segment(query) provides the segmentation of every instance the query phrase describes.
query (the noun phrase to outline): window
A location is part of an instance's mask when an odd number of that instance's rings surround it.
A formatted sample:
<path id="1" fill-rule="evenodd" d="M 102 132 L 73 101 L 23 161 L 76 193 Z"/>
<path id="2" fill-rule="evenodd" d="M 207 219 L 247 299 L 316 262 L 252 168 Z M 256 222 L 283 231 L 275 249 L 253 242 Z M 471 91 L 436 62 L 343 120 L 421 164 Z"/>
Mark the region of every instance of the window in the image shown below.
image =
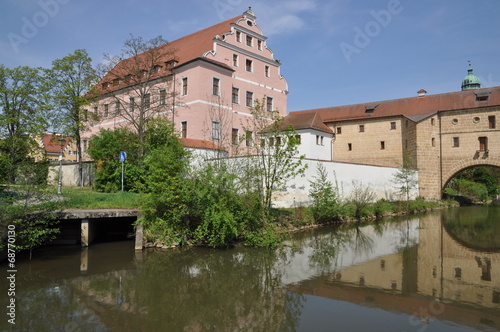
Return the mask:
<path id="1" fill-rule="evenodd" d="M 383 150 L 385 149 L 385 141 L 381 141 L 380 144 L 380 149 Z"/>
<path id="2" fill-rule="evenodd" d="M 459 147 L 459 137 L 453 137 L 453 147 Z"/>
<path id="3" fill-rule="evenodd" d="M 159 104 L 162 105 L 166 105 L 166 90 L 164 89 L 160 89 L 159 92 Z"/>
<path id="4" fill-rule="evenodd" d="M 266 65 L 265 68 L 265 76 L 269 78 L 270 76 L 270 67 Z"/>
<path id="5" fill-rule="evenodd" d="M 151 102 L 150 99 L 150 93 L 148 93 L 144 95 L 143 100 L 143 105 L 144 109 L 149 109 L 150 107 Z"/>
<path id="6" fill-rule="evenodd" d="M 241 33 L 240 31 L 236 31 L 236 41 L 240 43 L 241 43 Z"/>
<path id="7" fill-rule="evenodd" d="M 487 137 L 479 137 L 479 150 L 482 151 L 488 151 L 488 141 Z"/>
<path id="8" fill-rule="evenodd" d="M 238 56 L 237 54 L 233 54 L 233 66 L 237 67 L 238 65 Z"/>
<path id="9" fill-rule="evenodd" d="M 250 47 L 253 47 L 253 38 L 251 36 L 247 35 L 246 38 L 246 45 Z"/>
<path id="10" fill-rule="evenodd" d="M 352 151 L 352 143 L 348 143 L 348 151 Z"/>
<path id="11" fill-rule="evenodd" d="M 487 101 L 489 96 L 487 95 L 476 95 L 476 101 Z"/>
<path id="12" fill-rule="evenodd" d="M 296 135 L 295 138 L 298 146 L 299 145 L 301 144 L 301 135 Z"/>
<path id="13" fill-rule="evenodd" d="M 275 140 L 276 146 L 277 146 L 281 145 L 282 141 L 281 137 L 279 136 L 277 137 L 276 138 L 276 142 Z"/>
<path id="14" fill-rule="evenodd" d="M 496 120 L 495 116 L 488 116 L 489 129 L 495 129 L 496 127 Z"/>
<path id="15" fill-rule="evenodd" d="M 431 141 L 432 148 L 433 147 L 437 146 L 436 145 L 435 140 L 435 138 L 432 138 Z"/>
<path id="16" fill-rule="evenodd" d="M 462 272 L 461 274 L 461 268 L 455 268 L 455 278 L 460 279 L 461 279 Z"/>
<path id="17" fill-rule="evenodd" d="M 431 125 L 434 126 L 435 124 L 435 119 L 433 118 L 431 118 Z"/>
<path id="18" fill-rule="evenodd" d="M 260 40 L 257 41 L 258 49 L 260 51 L 262 51 L 262 41 Z"/>
<path id="19" fill-rule="evenodd" d="M 233 87 L 232 90 L 232 103 L 235 104 L 239 104 L 239 88 Z"/>
<path id="20" fill-rule="evenodd" d="M 187 138 L 187 121 L 182 121 L 181 124 L 181 138 Z"/>
<path id="21" fill-rule="evenodd" d="M 343 133 L 342 132 L 342 127 L 337 127 L 336 129 L 336 133 L 339 134 Z"/>
<path id="22" fill-rule="evenodd" d="M 109 110 L 109 106 L 108 104 L 104 104 L 103 118 L 104 117 L 108 117 Z"/>
<path id="23" fill-rule="evenodd" d="M 325 145 L 323 144 L 324 142 L 324 137 L 319 135 L 316 135 L 316 144 L 319 145 Z"/>
<path id="24" fill-rule="evenodd" d="M 268 112 L 272 112 L 273 110 L 273 98 L 271 97 L 266 97 L 266 111 Z"/>
<path id="25" fill-rule="evenodd" d="M 93 110 L 94 108 L 94 115 L 97 116 L 98 116 L 98 107 L 96 106 L 94 106 Z"/>
<path id="26" fill-rule="evenodd" d="M 396 129 L 396 122 L 392 122 L 390 124 L 391 128 L 389 129 L 394 130 Z"/>
<path id="27" fill-rule="evenodd" d="M 218 96 L 220 95 L 220 79 L 214 77 L 213 80 L 213 95 Z"/>
<path id="28" fill-rule="evenodd" d="M 233 128 L 232 131 L 232 144 L 234 145 L 238 145 L 239 143 L 239 130 L 237 128 Z"/>
<path id="29" fill-rule="evenodd" d="M 219 140 L 220 138 L 220 122 L 218 121 L 212 121 L 212 140 Z"/>
<path id="30" fill-rule="evenodd" d="M 246 94 L 246 106 L 249 107 L 253 107 L 253 92 L 247 91 Z"/>
<path id="31" fill-rule="evenodd" d="M 266 142 L 264 138 L 261 138 L 260 141 L 260 146 L 261 148 L 265 148 L 266 144 Z"/>
<path id="32" fill-rule="evenodd" d="M 359 132 L 364 132 L 365 130 L 365 125 L 359 125 Z"/>
<path id="33" fill-rule="evenodd" d="M 245 134 L 245 139 L 247 148 L 248 147 L 252 147 L 253 145 L 253 132 L 248 130 L 247 130 Z"/>
<path id="34" fill-rule="evenodd" d="M 116 115 L 120 115 L 121 114 L 120 109 L 120 102 L 118 101 L 116 101 L 115 104 L 114 114 Z"/>
<path id="35" fill-rule="evenodd" d="M 249 59 L 246 59 L 246 71 L 251 72 L 253 71 L 253 61 Z"/>
<path id="36" fill-rule="evenodd" d="M 188 94 L 188 79 L 189 78 L 185 77 L 183 78 L 182 79 L 182 95 L 184 96 Z"/>
<path id="37" fill-rule="evenodd" d="M 130 97 L 129 100 L 129 112 L 132 113 L 134 112 L 135 108 L 135 104 L 134 97 Z"/>

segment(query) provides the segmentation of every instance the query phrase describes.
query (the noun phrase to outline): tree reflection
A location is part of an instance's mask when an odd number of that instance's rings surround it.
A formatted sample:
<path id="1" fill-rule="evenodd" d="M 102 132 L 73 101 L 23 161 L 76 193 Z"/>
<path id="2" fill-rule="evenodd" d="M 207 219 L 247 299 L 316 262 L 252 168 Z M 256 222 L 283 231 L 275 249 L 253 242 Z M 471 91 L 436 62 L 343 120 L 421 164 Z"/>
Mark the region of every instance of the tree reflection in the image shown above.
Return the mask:
<path id="1" fill-rule="evenodd" d="M 458 209 L 451 209 L 443 212 L 442 217 L 443 224 L 448 233 L 456 240 L 463 245 L 470 248 L 475 249 L 493 251 L 500 251 L 500 223 L 497 221 L 500 220 L 500 207 L 479 208 L 475 207 L 469 207 Z"/>

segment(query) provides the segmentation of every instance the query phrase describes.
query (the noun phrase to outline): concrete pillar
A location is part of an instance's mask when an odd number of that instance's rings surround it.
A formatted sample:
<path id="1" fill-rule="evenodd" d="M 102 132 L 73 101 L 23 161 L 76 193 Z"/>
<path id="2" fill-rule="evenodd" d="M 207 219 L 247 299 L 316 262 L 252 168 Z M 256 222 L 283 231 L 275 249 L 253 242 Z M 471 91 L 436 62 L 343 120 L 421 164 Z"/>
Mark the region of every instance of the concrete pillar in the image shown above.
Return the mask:
<path id="1" fill-rule="evenodd" d="M 140 224 L 136 227 L 135 246 L 135 250 L 142 250 L 143 248 L 143 228 L 141 224 Z"/>
<path id="2" fill-rule="evenodd" d="M 84 247 L 83 249 L 82 247 L 81 255 L 80 272 L 87 272 L 88 268 L 88 259 L 89 261 L 88 247 Z"/>
<path id="3" fill-rule="evenodd" d="M 96 234 L 95 233 L 94 221 L 89 219 L 82 219 L 81 224 L 81 245 L 85 247 L 89 246 L 92 242 L 94 239 Z"/>

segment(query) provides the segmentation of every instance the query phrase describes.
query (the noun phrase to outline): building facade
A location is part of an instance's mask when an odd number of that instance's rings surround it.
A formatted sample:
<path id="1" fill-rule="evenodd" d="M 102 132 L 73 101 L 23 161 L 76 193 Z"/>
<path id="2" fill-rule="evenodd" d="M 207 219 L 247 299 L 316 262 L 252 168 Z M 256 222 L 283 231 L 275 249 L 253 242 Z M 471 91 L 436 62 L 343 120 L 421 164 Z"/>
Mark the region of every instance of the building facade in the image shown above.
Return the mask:
<path id="1" fill-rule="evenodd" d="M 256 22 L 256 18 L 250 8 L 242 15 L 173 41 L 128 59 L 123 60 L 104 77 L 99 85 L 100 92 L 88 110 L 98 120 L 89 124 L 89 130 L 83 137 L 83 144 L 102 129 L 111 129 L 123 126 L 140 126 L 135 122 L 141 116 L 163 116 L 173 121 L 180 138 L 211 142 L 231 155 L 236 155 L 239 148 L 253 145 L 255 133 L 247 127 L 254 107 L 261 107 L 269 111 L 278 110 L 283 117 L 286 113 L 288 88 L 286 81 L 280 72 L 280 61 L 274 58 L 274 54 L 267 45 L 267 39 Z"/>
<path id="2" fill-rule="evenodd" d="M 486 165 L 500 167 L 500 133 L 497 122 L 500 117 L 500 87 L 485 88 L 481 89 L 479 79 L 470 71 L 462 83 L 462 91 L 428 96 L 425 90 L 418 91 L 418 96 L 409 98 L 301 111 L 292 113 L 294 117 L 317 114 L 333 134 L 331 149 L 321 159 L 327 159 L 331 156 L 331 161 L 391 167 L 400 167 L 406 165 L 417 170 L 419 174 L 419 190 L 421 197 L 441 199 L 442 188 L 459 172 L 473 166 Z M 312 158 L 319 158 L 315 154 Z"/>

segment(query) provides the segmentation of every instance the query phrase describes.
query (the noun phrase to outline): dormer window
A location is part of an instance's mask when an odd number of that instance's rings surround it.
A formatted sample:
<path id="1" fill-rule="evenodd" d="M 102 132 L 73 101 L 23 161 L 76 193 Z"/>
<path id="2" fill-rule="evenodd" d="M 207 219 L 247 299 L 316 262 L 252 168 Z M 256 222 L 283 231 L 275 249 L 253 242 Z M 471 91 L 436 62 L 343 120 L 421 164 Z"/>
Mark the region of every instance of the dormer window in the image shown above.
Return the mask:
<path id="1" fill-rule="evenodd" d="M 117 78 L 113 80 L 113 85 L 116 86 L 117 86 L 122 83 L 122 80 L 119 78 Z"/>
<path id="2" fill-rule="evenodd" d="M 103 84 L 102 82 L 102 87 L 106 89 L 110 87 L 110 83 L 108 82 L 104 82 Z"/>
<path id="3" fill-rule="evenodd" d="M 482 91 L 480 92 L 475 92 L 476 97 L 476 101 L 487 101 L 489 98 L 490 91 Z"/>
<path id="4" fill-rule="evenodd" d="M 366 105 L 365 108 L 365 113 L 374 113 L 375 109 L 378 105 L 379 104 L 374 104 L 370 105 Z"/>
<path id="5" fill-rule="evenodd" d="M 160 65 L 156 65 L 151 69 L 151 73 L 158 73 L 162 67 Z"/>
<path id="6" fill-rule="evenodd" d="M 174 59 L 172 60 L 170 60 L 166 62 L 165 61 L 166 69 L 171 69 L 177 65 L 178 61 Z"/>

